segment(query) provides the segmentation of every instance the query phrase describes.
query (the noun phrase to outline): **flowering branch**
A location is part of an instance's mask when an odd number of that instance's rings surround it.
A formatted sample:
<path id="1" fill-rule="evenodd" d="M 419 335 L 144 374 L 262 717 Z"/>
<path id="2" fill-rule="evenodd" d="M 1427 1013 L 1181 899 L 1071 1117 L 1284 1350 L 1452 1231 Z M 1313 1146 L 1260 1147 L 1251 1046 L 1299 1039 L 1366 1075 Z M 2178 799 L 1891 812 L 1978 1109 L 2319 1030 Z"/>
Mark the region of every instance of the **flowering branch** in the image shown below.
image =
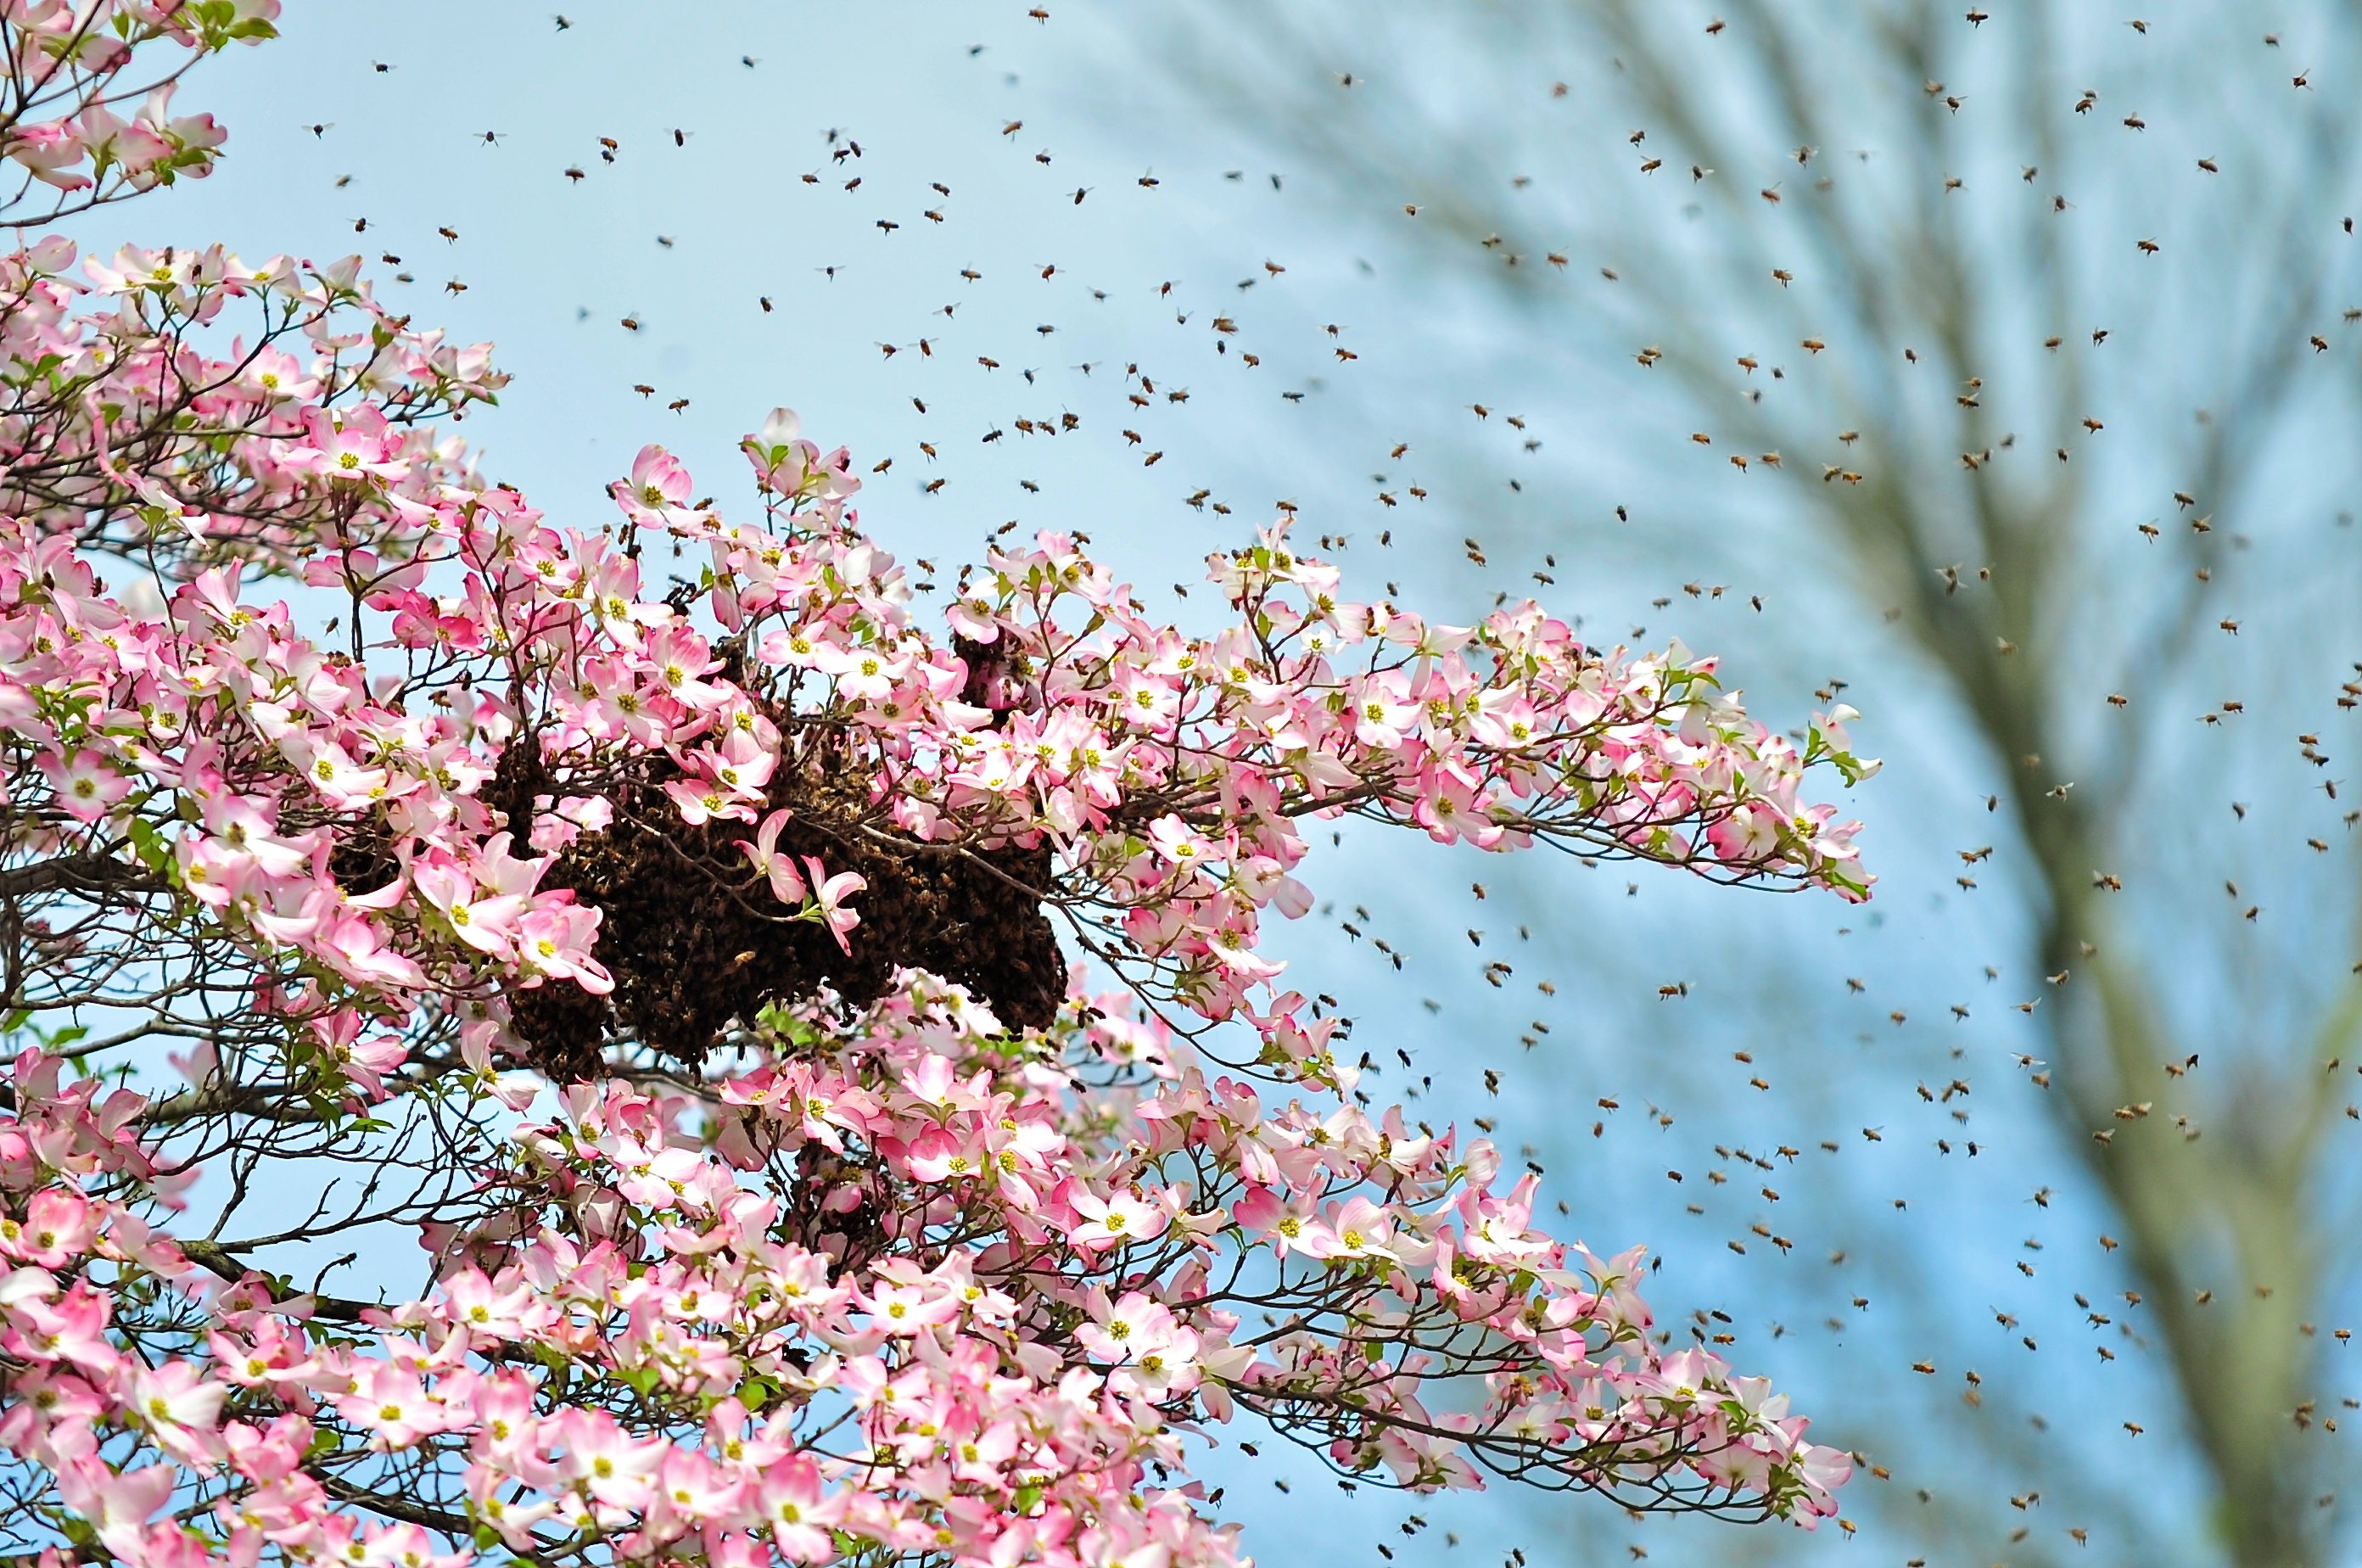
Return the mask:
<path id="1" fill-rule="evenodd" d="M 1350 1476 L 1422 1491 L 1506 1480 L 1605 1491 L 1628 1505 L 1816 1522 L 1849 1470 L 1765 1384 L 1653 1332 L 1636 1250 L 1606 1261 L 1533 1229 L 1534 1180 L 1502 1190 L 1491 1144 L 1360 1107 L 1341 1021 L 1286 988 L 1262 921 L 1306 911 L 1304 822 L 1350 817 L 1498 854 L 1540 844 L 1673 866 L 1717 880 L 1868 896 L 1849 823 L 1802 793 L 1813 769 L 1862 778 L 1838 710 L 1794 745 L 1748 717 L 1708 658 L 1592 648 L 1531 602 L 1462 628 L 1338 598 L 1339 575 L 1274 528 L 1209 565 L 1231 615 L 1210 636 L 1156 623 L 1074 536 L 990 551 L 930 632 L 900 568 L 858 525 L 849 454 L 822 451 L 782 410 L 746 440 L 763 520 L 728 523 L 662 448 L 643 450 L 600 530 L 554 526 L 515 490 L 481 483 L 447 425 L 502 388 L 485 348 L 456 348 L 377 306 L 357 263 L 246 265 L 218 248 L 90 259 L 42 238 L 0 263 L 0 1008 L 18 1047 L 0 1136 L 0 1522 L 54 1562 L 532 1562 L 1231 1563 L 1238 1543 L 1186 1470 L 1188 1444 L 1249 1417 Z M 403 1230 L 425 1243 L 415 1300 L 341 1301 L 267 1265 Z M 206 49 L 267 32 L 267 5 L 102 9 L 122 39 Z M 262 1188 L 329 1163 L 366 1173 L 243 1237 Z M 76 118 L 93 183 L 136 179 L 89 86 Z M 699 553 L 699 578 L 652 598 L 641 567 L 649 549 Z M 21 56 L 80 14 L 34 5 L 14 21 Z M 1089 955 L 1114 988 L 1093 996 L 1071 955 Z"/>

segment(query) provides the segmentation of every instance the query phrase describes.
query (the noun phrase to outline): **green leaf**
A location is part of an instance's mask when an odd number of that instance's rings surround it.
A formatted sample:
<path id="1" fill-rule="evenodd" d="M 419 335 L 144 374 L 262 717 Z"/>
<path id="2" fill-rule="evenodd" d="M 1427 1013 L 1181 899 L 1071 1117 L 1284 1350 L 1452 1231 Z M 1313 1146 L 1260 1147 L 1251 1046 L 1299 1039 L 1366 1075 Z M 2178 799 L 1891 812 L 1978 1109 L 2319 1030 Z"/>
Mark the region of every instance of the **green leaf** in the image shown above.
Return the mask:
<path id="1" fill-rule="evenodd" d="M 135 853 L 143 864 L 160 876 L 170 876 L 174 858 L 170 848 L 154 824 L 142 818 L 134 818 L 128 824 L 127 830 Z"/>

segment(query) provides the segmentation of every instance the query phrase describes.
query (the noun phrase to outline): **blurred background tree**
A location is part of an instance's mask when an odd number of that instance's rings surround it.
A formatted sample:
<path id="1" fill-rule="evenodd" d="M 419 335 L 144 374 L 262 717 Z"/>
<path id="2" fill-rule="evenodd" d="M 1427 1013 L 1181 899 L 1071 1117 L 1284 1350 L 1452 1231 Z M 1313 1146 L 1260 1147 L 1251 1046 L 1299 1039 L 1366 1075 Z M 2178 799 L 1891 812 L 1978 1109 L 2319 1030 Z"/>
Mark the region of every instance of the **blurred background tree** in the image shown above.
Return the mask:
<path id="1" fill-rule="evenodd" d="M 1486 335 L 1513 352 L 1527 409 L 1582 424 L 1573 460 L 1673 485 L 1692 522 L 1619 523 L 1581 479 L 1558 486 L 1562 506 L 1495 497 L 1469 518 L 1527 548 L 1604 544 L 1681 578 L 1746 574 L 1809 611 L 1717 633 L 1713 646 L 1815 670 L 1844 665 L 1894 765 L 1879 815 L 1920 819 L 1885 845 L 1898 921 L 1942 887 L 1980 902 L 1980 944 L 1937 944 L 1850 983 L 1849 996 L 1934 988 L 1987 963 L 2019 988 L 1958 1006 L 1944 1048 L 1862 1057 L 1865 1105 L 1929 1096 L 1928 1066 L 2015 1049 L 2021 1082 L 1996 1105 L 2025 1162 L 1980 1176 L 2012 1204 L 2092 1216 L 2114 1301 L 2081 1292 L 2047 1343 L 1997 1297 L 2026 1276 L 1975 1227 L 1904 1233 L 1868 1264 L 1902 1293 L 1848 1397 L 1816 1397 L 1850 1439 L 1895 1457 L 1895 1485 L 1861 1488 L 1900 1540 L 2062 1560 L 2089 1540 L 2113 1561 L 2327 1562 L 2345 1539 L 2334 1430 L 2355 1220 L 2353 1075 L 2362 1046 L 2353 790 L 2339 788 L 2356 679 L 2354 395 L 2362 344 L 2354 233 L 2362 28 L 2350 4 L 2178 5 L 2152 19 L 2012 0 L 1664 3 L 1661 0 L 1466 0 L 1446 5 L 1227 5 L 1174 20 L 1153 50 L 1183 94 L 1319 184 L 1329 211 L 1418 277 L 1445 338 Z M 1835 1036 L 1860 1019 L 1813 992 L 1773 996 L 1797 1027 L 1774 1099 L 1828 1092 Z M 2164 1419 L 2125 1421 L 2107 1362 L 2118 1326 L 2143 1348 Z M 1886 1195 L 1832 1179 L 1805 1195 L 1832 1228 L 1869 1225 Z M 1948 1397 L 1965 1356 L 2019 1359 Z M 1683 1032 L 1661 1010 L 1631 1049 Z M 1807 971 L 1860 962 L 1824 941 Z M 1461 467 L 1497 460 L 1463 435 Z"/>

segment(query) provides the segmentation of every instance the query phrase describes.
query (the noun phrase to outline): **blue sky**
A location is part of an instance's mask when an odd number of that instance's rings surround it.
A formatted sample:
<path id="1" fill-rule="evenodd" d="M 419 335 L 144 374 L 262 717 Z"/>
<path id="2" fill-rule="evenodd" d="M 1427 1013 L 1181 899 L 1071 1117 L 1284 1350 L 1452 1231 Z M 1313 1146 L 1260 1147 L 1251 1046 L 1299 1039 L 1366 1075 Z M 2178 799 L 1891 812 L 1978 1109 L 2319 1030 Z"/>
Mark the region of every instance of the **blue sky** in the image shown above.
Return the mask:
<path id="1" fill-rule="evenodd" d="M 1053 4 L 1047 26 L 1016 4 L 566 6 L 567 28 L 540 7 L 298 1 L 278 43 L 207 65 L 182 93 L 228 123 L 230 157 L 210 181 L 75 226 L 90 243 L 226 241 L 246 255 L 367 256 L 382 298 L 464 340 L 491 339 L 513 381 L 500 409 L 468 422 L 489 476 L 518 483 L 560 524 L 594 528 L 609 515 L 603 489 L 648 439 L 679 450 L 725 509 L 749 494 L 735 442 L 777 403 L 797 407 L 811 437 L 854 447 L 865 525 L 891 550 L 950 564 L 1003 524 L 1086 530 L 1124 577 L 1164 591 L 1292 500 L 1304 534 L 1345 533 L 1349 588 L 1472 617 L 1500 590 L 1540 591 L 1603 641 L 1668 636 L 1749 653 L 1730 672 L 1781 728 L 1802 718 L 1834 657 L 1870 691 L 1908 693 L 1870 628 L 1833 624 L 1827 593 L 1776 569 L 1778 503 L 1665 475 L 1629 437 L 1679 417 L 1656 393 L 1570 379 L 1497 298 L 1424 265 L 1295 166 L 1159 73 L 1168 7 Z M 1498 1116 L 1505 1147 L 1533 1143 L 1571 1230 L 1603 1253 L 1647 1241 L 1670 1253 L 1655 1298 L 1670 1323 L 1715 1307 L 1737 1319 L 1741 1365 L 1775 1370 L 1844 1441 L 1877 1448 L 1915 1419 L 1922 1339 L 2003 1311 L 2062 1340 L 2081 1329 L 2058 1273 L 2096 1297 L 2122 1290 L 2095 1211 L 2076 1197 L 2009 1051 L 2023 1045 L 2012 922 L 1952 885 L 1951 845 L 1980 843 L 1983 761 L 1946 746 L 1944 714 L 1873 709 L 1862 738 L 1901 761 L 1857 801 L 1886 884 L 1871 911 L 1713 891 L 1662 875 L 1530 857 L 1513 867 L 1350 834 L 1318 886 L 1329 915 L 1282 936 L 1301 980 L 1365 1009 L 1357 1042 L 1383 1064 L 1408 1049 L 1447 1114 Z M 1372 1562 L 1382 1531 L 1402 1562 L 1459 1562 L 1522 1543 L 1537 1562 L 1624 1560 L 1628 1542 L 1709 1558 L 1772 1543 L 1625 1520 L 1586 1505 L 1448 1502 L 1415 1540 L 1393 1532 L 1404 1507 L 1355 1499 L 1266 1452 L 1215 1463 L 1265 1562 Z M 2025 1395 L 2063 1416 L 2093 1400 L 2166 1432 L 2171 1418 L 2140 1351 L 2114 1372 L 2056 1365 Z M 2192 1482 L 2186 1453 L 2161 1443 L 2096 1458 L 2096 1474 Z M 1972 1129 L 1894 1088 L 1965 1075 L 1980 1090 Z M 1411 958 L 1400 973 L 1334 926 L 1359 903 Z M 1747 1234 L 1759 1212 L 1795 1233 L 1793 1255 Z M 1482 985 L 1478 965 L 1506 950 L 1518 965 L 1511 985 Z M 1693 601 L 1679 585 L 1713 569 L 1733 592 Z M 2014 1340 L 1993 1330 L 1985 1375 L 1999 1382 Z M 1668 558 L 1662 541 L 1720 532 L 1717 546 Z M 1880 994 L 1857 1002 L 1838 979 L 1875 971 Z M 2188 1491 L 2159 1507 L 2166 1529 L 2201 1507 Z M 1079 428 L 1051 437 L 1016 428 L 1073 414 Z M 2014 1266 L 2047 1237 L 2042 1286 Z M 1962 1474 L 1997 1474 L 1972 1447 L 1950 1455 Z M 1778 1175 L 1712 1153 L 1716 1144 L 1772 1159 Z M 1952 1002 L 1975 1004 L 1973 1024 L 1937 1026 Z M 1490 1066 L 1512 1087 L 1497 1100 L 1476 1087 Z M 2043 1210 L 2027 1195 L 2049 1178 L 2065 1190 Z"/>

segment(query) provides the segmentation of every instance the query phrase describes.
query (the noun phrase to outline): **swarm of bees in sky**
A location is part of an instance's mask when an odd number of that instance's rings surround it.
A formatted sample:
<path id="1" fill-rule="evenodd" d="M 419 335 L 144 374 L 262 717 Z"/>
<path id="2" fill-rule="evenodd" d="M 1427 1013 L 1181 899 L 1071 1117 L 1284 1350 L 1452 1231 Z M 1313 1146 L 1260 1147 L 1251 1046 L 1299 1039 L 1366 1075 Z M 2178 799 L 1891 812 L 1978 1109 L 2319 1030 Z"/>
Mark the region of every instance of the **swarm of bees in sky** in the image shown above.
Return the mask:
<path id="1" fill-rule="evenodd" d="M 654 440 L 755 419 L 724 360 L 788 364 L 811 418 L 811 343 L 837 346 L 870 528 L 918 537 L 921 593 L 955 593 L 937 554 L 1054 525 L 1140 541 L 1180 623 L 1209 608 L 1191 558 L 1275 523 L 1345 571 L 1351 595 L 1475 618 L 1531 595 L 1597 646 L 1723 650 L 1722 679 L 1863 708 L 1903 766 L 1853 797 L 1881 886 L 1866 911 L 1745 898 L 1695 926 L 1679 877 L 1596 861 L 1363 865 L 1348 830 L 1326 846 L 1348 867 L 1289 955 L 1326 1013 L 1354 1019 L 1364 1093 L 1494 1137 L 1598 1252 L 1650 1242 L 1679 1309 L 1658 1335 L 1778 1371 L 1858 1463 L 1844 1518 L 1899 1562 L 2134 1560 L 2156 1546 L 2123 1479 L 2170 1447 L 2210 1499 L 2172 1518 L 2232 1520 L 2289 1562 L 2327 1562 L 2346 1530 L 2337 1444 L 2361 1397 L 2327 1187 L 2362 1151 L 2362 950 L 2352 950 L 2361 802 L 2339 766 L 2362 695 L 2350 430 L 2362 375 L 2362 54 L 2333 27 L 2257 23 L 2237 5 L 2038 24 L 2020 8 L 1912 2 L 1890 39 L 1849 3 L 1804 21 L 1581 1 L 1594 20 L 1495 50 L 1472 23 L 1455 58 L 1487 83 L 1440 125 L 1401 28 L 1275 24 L 1262 118 L 1220 119 L 1253 67 L 1169 50 L 1165 125 L 1081 107 L 1091 59 L 1054 6 L 995 5 L 898 33 L 950 110 L 802 121 L 781 34 L 718 39 L 694 91 L 437 132 L 484 189 L 602 223 L 613 257 L 492 283 L 485 211 L 429 211 L 337 169 L 336 225 L 370 237 L 385 299 L 411 285 L 491 334 L 546 306 L 582 336 L 583 387 Z M 1390 1516 L 1369 1551 L 1332 1541 L 1326 1561 L 1556 1562 L 1549 1515 L 1432 1503 Z M 1623 1551 L 1717 1562 L 1754 1542 L 1574 1507 Z M 1248 1438 L 1214 1464 L 1238 1507 L 1317 1485 Z M 348 157 L 361 109 L 322 103 L 295 132 L 314 160 Z M 620 47 L 586 14 L 535 25 L 554 51 Z M 2204 59 L 2221 97 L 2170 91 L 2173 63 Z M 743 125 L 775 127 L 753 180 Z M 401 61 L 352 69 L 391 97 Z"/>

